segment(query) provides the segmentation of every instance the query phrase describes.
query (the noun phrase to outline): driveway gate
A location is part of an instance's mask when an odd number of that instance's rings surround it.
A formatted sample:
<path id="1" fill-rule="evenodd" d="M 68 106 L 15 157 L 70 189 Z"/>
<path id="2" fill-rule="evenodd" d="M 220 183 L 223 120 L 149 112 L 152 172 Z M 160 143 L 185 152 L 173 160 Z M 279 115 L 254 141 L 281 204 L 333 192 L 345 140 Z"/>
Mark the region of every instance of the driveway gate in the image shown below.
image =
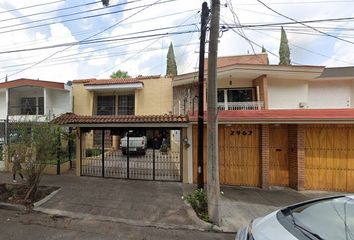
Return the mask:
<path id="1" fill-rule="evenodd" d="M 181 181 L 181 163 L 182 158 L 180 130 L 168 129 L 84 129 L 81 145 L 81 175 L 88 176 L 94 176 L 116 178 L 149 180 L 172 181 Z"/>

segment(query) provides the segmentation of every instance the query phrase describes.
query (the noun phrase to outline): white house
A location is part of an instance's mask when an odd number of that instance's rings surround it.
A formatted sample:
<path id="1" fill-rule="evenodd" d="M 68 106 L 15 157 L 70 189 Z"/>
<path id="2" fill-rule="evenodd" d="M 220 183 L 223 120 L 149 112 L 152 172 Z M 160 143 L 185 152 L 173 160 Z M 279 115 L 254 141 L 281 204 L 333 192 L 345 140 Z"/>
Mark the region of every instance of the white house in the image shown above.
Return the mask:
<path id="1" fill-rule="evenodd" d="M 3 144 L 5 140 L 5 121 L 37 121 L 42 122 L 51 120 L 55 117 L 67 112 L 72 112 L 72 87 L 65 83 L 21 78 L 16 80 L 8 81 L 0 83 L 0 144 Z M 3 161 L 0 161 L 0 170 L 3 169 Z"/>

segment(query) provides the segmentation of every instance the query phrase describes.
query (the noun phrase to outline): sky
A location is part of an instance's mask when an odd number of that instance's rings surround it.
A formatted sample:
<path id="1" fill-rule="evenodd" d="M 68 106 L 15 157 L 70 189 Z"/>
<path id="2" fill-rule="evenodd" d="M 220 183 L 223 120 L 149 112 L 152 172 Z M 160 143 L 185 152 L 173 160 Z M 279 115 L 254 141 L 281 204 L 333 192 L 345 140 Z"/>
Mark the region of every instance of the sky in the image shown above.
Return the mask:
<path id="1" fill-rule="evenodd" d="M 25 78 L 64 82 L 76 79 L 97 78 L 109 78 L 112 72 L 119 70 L 128 71 L 129 76 L 148 75 L 166 75 L 166 58 L 169 45 L 173 43 L 179 74 L 195 71 L 198 64 L 199 47 L 200 11 L 203 0 L 111 0 L 109 7 L 104 7 L 98 0 L 33 0 L 29 1 L 17 0 L 0 0 L 0 82 L 4 81 L 7 74 L 9 80 Z M 289 43 L 291 63 L 295 65 L 317 65 L 329 67 L 354 66 L 354 19 L 342 21 L 328 21 L 307 23 L 311 28 L 298 24 L 286 24 L 294 21 L 281 16 L 267 8 L 256 0 L 221 0 L 220 24 L 224 30 L 220 31 L 218 56 L 242 55 L 260 53 L 263 45 L 267 51 L 271 65 L 279 63 L 280 26 L 281 22 L 286 31 Z M 265 5 L 277 12 L 298 21 L 354 17 L 352 10 L 354 6 L 354 0 L 261 0 Z M 256 26 L 254 25 L 278 23 L 276 26 Z M 229 27 L 242 25 L 242 29 Z M 207 1 L 209 8 L 211 1 Z"/>

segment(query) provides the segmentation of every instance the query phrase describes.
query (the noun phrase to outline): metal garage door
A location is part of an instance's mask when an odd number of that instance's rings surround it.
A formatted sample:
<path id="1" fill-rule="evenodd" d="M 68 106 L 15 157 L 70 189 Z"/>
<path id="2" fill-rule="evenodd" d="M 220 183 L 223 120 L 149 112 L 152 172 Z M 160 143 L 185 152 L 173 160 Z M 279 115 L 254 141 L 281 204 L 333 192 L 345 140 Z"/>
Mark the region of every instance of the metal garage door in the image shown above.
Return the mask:
<path id="1" fill-rule="evenodd" d="M 354 126 L 350 125 L 309 125 L 305 127 L 305 188 L 308 189 L 330 190 L 339 191 L 354 191 Z"/>
<path id="2" fill-rule="evenodd" d="M 219 161 L 220 183 L 228 185 L 259 186 L 260 184 L 260 168 L 259 145 L 259 125 L 219 125 Z M 193 126 L 193 170 L 194 182 L 197 182 L 197 126 Z M 207 175 L 207 132 L 205 127 L 204 140 L 204 177 L 206 183 Z"/>

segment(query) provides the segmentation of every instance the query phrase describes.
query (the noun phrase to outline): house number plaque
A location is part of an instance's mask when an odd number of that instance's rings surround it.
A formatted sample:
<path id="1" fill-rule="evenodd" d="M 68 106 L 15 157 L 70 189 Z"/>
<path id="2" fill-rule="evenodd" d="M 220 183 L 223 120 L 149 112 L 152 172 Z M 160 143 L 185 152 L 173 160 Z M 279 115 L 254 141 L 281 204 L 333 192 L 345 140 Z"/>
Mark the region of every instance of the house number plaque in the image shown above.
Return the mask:
<path id="1" fill-rule="evenodd" d="M 242 135 L 246 136 L 247 135 L 252 135 L 253 131 L 251 130 L 230 130 L 230 135 Z"/>

